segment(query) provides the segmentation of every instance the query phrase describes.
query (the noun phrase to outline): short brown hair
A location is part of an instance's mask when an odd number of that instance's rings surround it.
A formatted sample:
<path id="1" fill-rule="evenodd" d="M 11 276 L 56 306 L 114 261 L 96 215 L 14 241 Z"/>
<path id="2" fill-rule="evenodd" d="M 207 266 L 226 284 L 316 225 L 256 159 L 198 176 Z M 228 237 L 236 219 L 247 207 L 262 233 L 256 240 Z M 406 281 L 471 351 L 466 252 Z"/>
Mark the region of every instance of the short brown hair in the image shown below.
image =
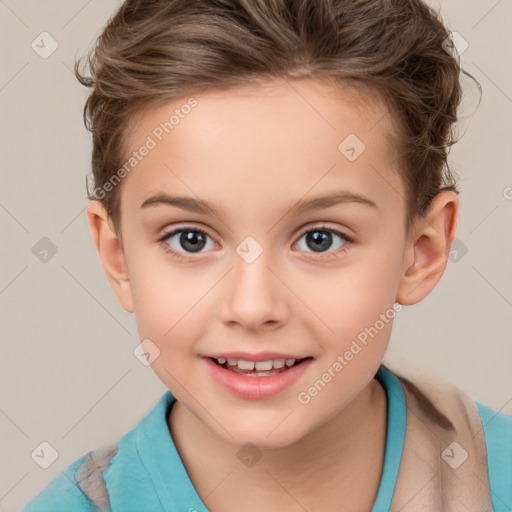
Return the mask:
<path id="1" fill-rule="evenodd" d="M 444 49 L 451 36 L 437 13 L 420 0 L 126 0 L 111 18 L 88 57 L 91 78 L 79 73 L 80 58 L 75 64 L 75 75 L 82 84 L 93 88 L 84 108 L 84 123 L 93 136 L 92 171 L 96 187 L 102 188 L 127 159 L 126 135 L 130 119 L 148 108 L 162 105 L 172 100 L 207 90 L 222 89 L 284 77 L 288 80 L 307 78 L 323 80 L 339 85 L 354 84 L 376 92 L 384 101 L 399 129 L 395 135 L 400 164 L 398 171 L 404 180 L 406 195 L 405 229 L 407 234 L 417 216 L 425 215 L 434 197 L 443 189 L 458 191 L 447 161 L 449 147 L 455 143 L 453 129 L 462 95 L 459 75 L 461 71 L 480 85 L 474 77 L 460 68 L 458 57 Z M 111 189 L 101 200 L 113 222 L 116 232 L 120 234 L 120 186 Z M 88 191 L 88 199 L 99 199 Z"/>

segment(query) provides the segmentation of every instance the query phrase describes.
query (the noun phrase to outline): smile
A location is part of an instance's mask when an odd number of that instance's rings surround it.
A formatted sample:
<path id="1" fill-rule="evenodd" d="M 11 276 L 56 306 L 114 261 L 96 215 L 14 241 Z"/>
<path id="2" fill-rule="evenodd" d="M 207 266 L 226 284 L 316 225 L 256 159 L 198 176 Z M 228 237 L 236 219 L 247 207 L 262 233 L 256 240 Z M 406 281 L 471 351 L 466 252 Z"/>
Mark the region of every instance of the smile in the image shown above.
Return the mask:
<path id="1" fill-rule="evenodd" d="M 279 359 L 264 361 L 249 361 L 241 359 L 233 359 L 217 358 L 212 360 L 227 370 L 243 375 L 254 376 L 269 376 L 281 373 L 301 362 L 307 358 L 299 359 Z"/>
<path id="2" fill-rule="evenodd" d="M 203 359 L 215 381 L 234 395 L 246 399 L 263 399 L 275 396 L 288 388 L 300 378 L 307 370 L 313 361 L 312 357 L 285 360 L 281 359 L 262 361 L 253 361 L 219 358 L 204 357 Z"/>

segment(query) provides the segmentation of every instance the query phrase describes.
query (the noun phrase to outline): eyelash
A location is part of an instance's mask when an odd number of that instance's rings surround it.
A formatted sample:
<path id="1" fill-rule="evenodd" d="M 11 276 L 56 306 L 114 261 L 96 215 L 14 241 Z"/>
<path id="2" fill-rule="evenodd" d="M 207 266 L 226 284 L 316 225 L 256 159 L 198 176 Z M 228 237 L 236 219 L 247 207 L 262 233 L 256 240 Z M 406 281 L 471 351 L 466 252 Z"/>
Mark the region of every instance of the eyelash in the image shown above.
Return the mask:
<path id="1" fill-rule="evenodd" d="M 298 239 L 299 240 L 306 234 L 317 231 L 321 231 L 326 232 L 340 236 L 346 243 L 340 248 L 334 251 L 327 253 L 318 253 L 319 257 L 315 259 L 324 260 L 329 260 L 336 259 L 349 252 L 352 248 L 354 241 L 354 239 L 337 230 L 320 225 L 322 226 L 318 226 L 310 227 L 299 234 Z M 162 245 L 163 249 L 179 262 L 184 261 L 190 261 L 196 258 L 192 256 L 186 256 L 182 253 L 171 248 L 167 242 L 168 239 L 179 233 L 188 231 L 198 233 L 214 240 L 205 230 L 191 226 L 183 226 L 177 228 L 170 232 L 164 234 L 162 237 L 157 240 L 160 245 Z M 329 254 L 329 256 L 322 256 L 322 254 Z"/>

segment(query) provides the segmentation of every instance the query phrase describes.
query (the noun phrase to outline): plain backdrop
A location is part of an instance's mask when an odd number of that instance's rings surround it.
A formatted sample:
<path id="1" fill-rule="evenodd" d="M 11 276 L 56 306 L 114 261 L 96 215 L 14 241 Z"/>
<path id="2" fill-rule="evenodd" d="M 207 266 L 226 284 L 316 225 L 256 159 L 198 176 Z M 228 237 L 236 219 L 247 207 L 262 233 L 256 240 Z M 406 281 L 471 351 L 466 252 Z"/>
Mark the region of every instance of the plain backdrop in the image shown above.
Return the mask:
<path id="1" fill-rule="evenodd" d="M 109 286 L 90 236 L 85 211 L 87 205 L 85 178 L 90 171 L 91 137 L 82 124 L 82 110 L 89 91 L 77 82 L 72 72 L 75 58 L 85 55 L 120 2 L 112 0 L 24 0 L 1 0 L 0 5 L 0 38 L 3 50 L 0 71 L 1 166 L 0 207 L 1 242 L 0 295 L 1 346 L 0 369 L 0 511 L 16 511 L 83 453 L 119 438 L 138 423 L 166 390 L 153 372 L 132 355 L 139 343 L 134 316 L 122 310 Z M 512 172 L 512 67 L 512 38 L 510 28 L 512 4 L 509 0 L 446 0 L 430 3 L 440 11 L 449 29 L 460 34 L 469 45 L 461 57 L 461 65 L 482 83 L 483 99 L 477 110 L 477 89 L 464 77 L 465 94 L 459 127 L 462 140 L 451 150 L 450 165 L 459 177 L 461 211 L 454 254 L 440 283 L 423 302 L 404 309 L 396 318 L 385 364 L 408 375 L 429 375 L 454 384 L 474 398 L 501 412 L 512 414 Z M 32 455 L 46 441 L 59 453 L 53 465 L 43 470 Z M 46 31 L 59 45 L 52 55 L 44 59 L 31 46 Z M 40 260 L 40 247 L 48 249 L 47 261 Z"/>

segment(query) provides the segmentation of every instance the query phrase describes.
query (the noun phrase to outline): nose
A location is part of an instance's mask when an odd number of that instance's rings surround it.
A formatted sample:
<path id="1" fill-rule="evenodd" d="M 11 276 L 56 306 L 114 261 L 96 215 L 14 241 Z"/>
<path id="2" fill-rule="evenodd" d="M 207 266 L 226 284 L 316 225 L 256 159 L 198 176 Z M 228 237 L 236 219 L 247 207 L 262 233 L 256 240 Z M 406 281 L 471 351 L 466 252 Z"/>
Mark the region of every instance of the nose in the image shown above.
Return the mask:
<path id="1" fill-rule="evenodd" d="M 290 291 L 279 277 L 279 271 L 267 255 L 267 250 L 263 252 L 255 261 L 249 263 L 236 253 L 234 259 L 234 267 L 226 278 L 221 311 L 222 321 L 226 324 L 236 323 L 248 331 L 256 331 L 262 329 L 275 329 L 284 323 L 288 314 L 287 299 L 290 295 Z"/>

